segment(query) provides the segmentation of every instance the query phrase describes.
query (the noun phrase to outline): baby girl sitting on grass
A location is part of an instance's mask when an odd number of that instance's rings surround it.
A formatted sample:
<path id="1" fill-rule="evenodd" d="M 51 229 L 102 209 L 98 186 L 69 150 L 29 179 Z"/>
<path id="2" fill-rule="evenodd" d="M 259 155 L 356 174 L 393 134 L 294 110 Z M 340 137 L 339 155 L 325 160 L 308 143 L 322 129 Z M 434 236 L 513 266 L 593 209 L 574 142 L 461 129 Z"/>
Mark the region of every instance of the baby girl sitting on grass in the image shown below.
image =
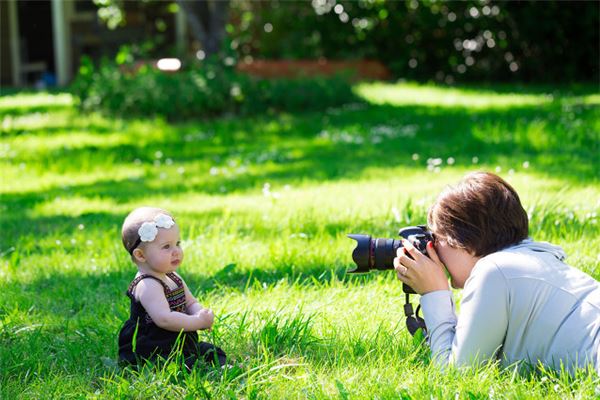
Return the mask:
<path id="1" fill-rule="evenodd" d="M 142 207 L 134 210 L 126 217 L 122 227 L 122 241 L 138 271 L 126 293 L 131 302 L 130 316 L 121 329 L 118 341 L 120 362 L 134 365 L 157 357 L 168 358 L 174 348 L 181 348 L 185 363 L 190 368 L 197 362 L 204 362 L 222 366 L 226 361 L 226 356 L 223 350 L 209 343 L 199 342 L 196 330 L 211 329 L 214 321 L 214 316 L 211 310 L 201 306 L 192 294 L 181 277 L 175 272 L 183 260 L 183 251 L 180 245 L 180 230 L 170 213 L 158 208 Z"/>

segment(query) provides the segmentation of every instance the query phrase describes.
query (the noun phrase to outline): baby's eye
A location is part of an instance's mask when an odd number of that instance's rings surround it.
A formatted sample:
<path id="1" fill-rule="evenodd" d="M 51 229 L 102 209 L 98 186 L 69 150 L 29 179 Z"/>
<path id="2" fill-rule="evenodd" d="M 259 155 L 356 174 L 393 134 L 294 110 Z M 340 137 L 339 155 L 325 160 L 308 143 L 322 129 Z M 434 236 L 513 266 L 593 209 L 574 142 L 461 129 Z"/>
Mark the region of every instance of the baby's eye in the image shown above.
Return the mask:
<path id="1" fill-rule="evenodd" d="M 167 244 L 163 246 L 163 249 L 168 249 L 171 247 L 169 246 L 171 245 Z"/>
<path id="2" fill-rule="evenodd" d="M 176 245 L 178 247 L 182 246 L 181 245 L 181 243 L 179 240 Z"/>

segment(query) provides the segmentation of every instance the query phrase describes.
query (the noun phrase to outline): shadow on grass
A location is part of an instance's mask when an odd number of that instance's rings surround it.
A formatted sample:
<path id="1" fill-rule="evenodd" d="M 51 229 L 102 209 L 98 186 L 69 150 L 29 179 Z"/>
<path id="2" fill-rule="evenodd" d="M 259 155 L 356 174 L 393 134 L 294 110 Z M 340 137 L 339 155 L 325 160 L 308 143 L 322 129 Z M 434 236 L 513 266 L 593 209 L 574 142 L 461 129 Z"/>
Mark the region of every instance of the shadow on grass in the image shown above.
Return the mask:
<path id="1" fill-rule="evenodd" d="M 370 106 L 360 109 L 337 109 L 325 115 L 282 116 L 274 121 L 260 119 L 218 121 L 208 126 L 214 133 L 196 140 L 194 133 L 207 127 L 187 124 L 167 129 L 162 139 L 138 146 L 130 144 L 60 148 L 42 155 L 28 154 L 29 162 L 67 174 L 78 173 L 88 165 L 107 163 L 106 167 L 136 168 L 135 159 L 142 162 L 143 175 L 140 179 L 122 180 L 106 179 L 87 184 L 74 184 L 37 191 L 7 193 L 1 198 L 6 210 L 2 217 L 5 234 L 2 240 L 4 248 L 14 244 L 20 236 L 32 231 L 37 234 L 46 234 L 66 221 L 32 217 L 29 212 L 38 205 L 59 197 L 78 196 L 92 198 L 110 199 L 113 203 L 138 202 L 149 196 L 167 196 L 197 193 L 216 195 L 257 191 L 267 182 L 274 186 L 310 182 L 328 182 L 360 176 L 366 169 L 384 169 L 401 166 L 425 173 L 426 158 L 454 158 L 454 166 L 473 169 L 472 158 L 476 157 L 485 166 L 501 165 L 506 169 L 519 167 L 524 160 L 531 162 L 530 170 L 540 174 L 583 184 L 597 181 L 599 168 L 598 143 L 593 132 L 574 124 L 572 131 L 561 125 L 562 110 L 559 104 L 541 107 L 520 107 L 515 109 L 472 111 L 462 108 L 446 109 L 416 106 Z M 158 151 L 174 158 L 174 164 L 185 168 L 185 174 L 180 176 L 167 166 L 155 167 L 151 165 Z M 599 111 L 595 108 L 581 106 L 579 119 L 593 121 Z M 109 229 L 115 221 L 111 218 L 84 217 Z M 243 173 L 209 174 L 211 166 L 221 170 L 233 170 L 241 166 L 246 169 Z M 100 135 L 107 129 L 92 125 L 87 129 Z M 163 180 L 159 176 L 164 171 L 169 171 L 169 179 Z M 420 159 L 416 162 L 410 157 L 419 153 Z"/>
<path id="2" fill-rule="evenodd" d="M 68 160 L 68 167 L 76 171 L 79 166 L 92 160 L 113 160 L 125 166 L 131 165 L 137 159 L 143 162 L 154 162 L 157 150 L 182 165 L 204 160 L 215 166 L 223 166 L 233 155 L 250 164 L 258 165 L 257 161 L 272 161 L 289 166 L 291 171 L 282 173 L 282 178 L 297 178 L 338 179 L 366 168 L 400 163 L 415 164 L 401 157 L 415 152 L 428 156 L 454 156 L 460 164 L 459 154 L 478 156 L 481 161 L 495 162 L 500 159 L 517 155 L 546 158 L 562 154 L 568 149 L 575 161 L 567 168 L 557 168 L 551 172 L 583 179 L 596 178 L 596 172 L 579 166 L 597 160 L 598 141 L 595 133 L 581 124 L 588 119 L 591 123 L 598 117 L 598 110 L 593 105 L 579 106 L 580 116 L 566 115 L 574 120 L 566 121 L 562 105 L 553 103 L 545 106 L 521 106 L 517 108 L 473 110 L 465 108 L 444 108 L 413 106 L 372 105 L 357 109 L 334 109 L 325 114 L 305 114 L 270 119 L 218 120 L 211 124 L 163 126 L 158 128 L 167 130 L 160 140 L 149 141 L 138 146 L 133 144 L 93 145 L 74 148 L 60 147 L 43 155 L 48 160 Z M 91 125 L 80 128 L 99 135 L 108 131 L 106 127 Z M 247 186 L 243 182 L 235 181 L 235 188 L 243 191 Z M 303 169 L 291 168 L 301 161 L 307 166 Z M 542 172 L 556 163 L 551 162 L 541 168 Z M 207 137 L 201 135 L 204 130 L 212 131 Z M 315 175 L 325 170 L 326 175 Z M 205 174 L 207 171 L 190 171 Z M 286 152 L 294 152 L 291 158 Z"/>
<path id="3" fill-rule="evenodd" d="M 425 168 L 427 158 L 454 159 L 455 167 L 474 168 L 471 158 L 476 157 L 486 168 L 501 164 L 503 169 L 518 168 L 523 161 L 531 162 L 529 171 L 583 185 L 597 182 L 600 167 L 597 134 L 592 128 L 599 111 L 596 107 L 579 105 L 577 117 L 566 115 L 559 101 L 541 106 L 522 106 L 505 109 L 442 108 L 419 106 L 362 105 L 329 110 L 323 114 L 316 113 L 285 115 L 274 118 L 223 119 L 205 123 L 157 126 L 163 133 L 159 139 L 136 144 L 89 145 L 76 148 L 62 147 L 40 154 L 33 152 L 26 154 L 28 163 L 62 174 L 79 173 L 91 165 L 137 169 L 143 175 L 138 179 L 106 179 L 84 184 L 66 184 L 36 191 L 4 193 L 2 197 L 4 211 L 1 218 L 4 232 L 1 241 L 2 250 L 17 245 L 23 235 L 34 235 L 40 239 L 58 232 L 68 232 L 79 223 L 96 226 L 99 230 L 114 230 L 121 222 L 121 216 L 108 213 L 88 213 L 75 218 L 36 216 L 31 212 L 38 206 L 58 198 L 79 197 L 110 200 L 114 204 L 141 202 L 149 196 L 175 196 L 199 193 L 211 195 L 258 193 L 266 181 L 275 187 L 313 182 L 330 182 L 358 177 L 370 168 L 375 171 L 399 167 L 428 174 Z M 153 167 L 157 151 L 173 159 L 173 166 Z M 110 131 L 110 127 L 93 124 L 81 128 L 99 136 Z M 210 167 L 234 172 L 211 174 Z M 176 167 L 185 167 L 185 174 L 180 175 L 175 172 Z M 585 87 L 571 92 L 589 93 Z M 419 161 L 412 160 L 413 154 L 419 154 Z M 164 172 L 169 179 L 160 179 Z M 245 172 L 235 172 L 240 166 Z"/>

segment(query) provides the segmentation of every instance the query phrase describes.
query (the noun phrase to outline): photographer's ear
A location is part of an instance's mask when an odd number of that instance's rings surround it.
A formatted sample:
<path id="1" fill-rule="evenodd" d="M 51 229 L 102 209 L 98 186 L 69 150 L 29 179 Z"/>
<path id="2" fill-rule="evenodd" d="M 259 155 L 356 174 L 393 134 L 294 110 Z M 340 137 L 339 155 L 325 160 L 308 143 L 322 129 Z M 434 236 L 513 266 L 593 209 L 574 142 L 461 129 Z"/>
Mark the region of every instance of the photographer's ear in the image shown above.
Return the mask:
<path id="1" fill-rule="evenodd" d="M 140 262 L 146 262 L 146 259 L 142 249 L 138 248 L 136 248 L 132 253 L 132 255 L 135 261 Z"/>

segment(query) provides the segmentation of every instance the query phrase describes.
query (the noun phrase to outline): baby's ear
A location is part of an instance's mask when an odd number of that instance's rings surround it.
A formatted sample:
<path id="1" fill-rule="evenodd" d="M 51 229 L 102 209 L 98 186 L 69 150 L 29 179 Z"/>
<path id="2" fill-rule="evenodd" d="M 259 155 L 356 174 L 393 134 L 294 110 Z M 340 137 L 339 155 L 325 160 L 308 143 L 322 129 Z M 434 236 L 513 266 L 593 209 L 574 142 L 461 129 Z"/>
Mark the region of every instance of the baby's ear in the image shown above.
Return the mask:
<path id="1" fill-rule="evenodd" d="M 137 248 L 133 251 L 132 255 L 135 261 L 141 262 L 145 262 L 146 260 L 143 252 L 142 249 L 138 248 Z"/>

